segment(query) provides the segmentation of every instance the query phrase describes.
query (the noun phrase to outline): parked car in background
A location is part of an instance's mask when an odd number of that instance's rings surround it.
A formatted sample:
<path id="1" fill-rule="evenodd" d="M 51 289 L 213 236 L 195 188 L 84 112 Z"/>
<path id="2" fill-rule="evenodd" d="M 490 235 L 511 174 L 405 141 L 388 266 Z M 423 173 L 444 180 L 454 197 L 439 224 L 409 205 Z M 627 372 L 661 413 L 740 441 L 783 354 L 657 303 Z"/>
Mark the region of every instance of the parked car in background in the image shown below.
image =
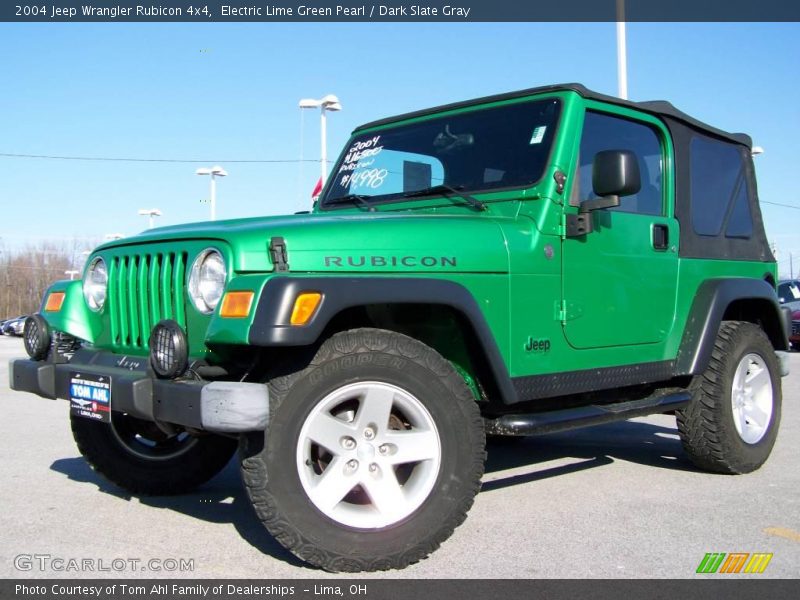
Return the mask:
<path id="1" fill-rule="evenodd" d="M 4 334 L 5 325 L 18 318 L 20 317 L 10 317 L 12 318 L 8 318 L 1 320 L 0 321 L 0 335 Z"/>
<path id="2" fill-rule="evenodd" d="M 795 310 L 792 314 L 792 322 L 791 333 L 789 339 L 793 350 L 800 351 L 800 310 Z"/>
<path id="3" fill-rule="evenodd" d="M 783 305 L 788 307 L 793 311 L 800 310 L 800 280 L 781 280 L 778 284 L 778 292 L 779 302 Z"/>
<path id="4" fill-rule="evenodd" d="M 10 318 L 6 319 L 0 320 L 0 335 L 4 335 L 4 333 L 5 325 L 11 321 L 15 319 L 13 318 Z"/>
<path id="5" fill-rule="evenodd" d="M 24 324 L 25 320 L 28 316 L 22 316 L 16 318 L 5 321 L 2 326 L 2 331 L 4 335 L 8 335 L 21 336 L 23 332 Z"/>

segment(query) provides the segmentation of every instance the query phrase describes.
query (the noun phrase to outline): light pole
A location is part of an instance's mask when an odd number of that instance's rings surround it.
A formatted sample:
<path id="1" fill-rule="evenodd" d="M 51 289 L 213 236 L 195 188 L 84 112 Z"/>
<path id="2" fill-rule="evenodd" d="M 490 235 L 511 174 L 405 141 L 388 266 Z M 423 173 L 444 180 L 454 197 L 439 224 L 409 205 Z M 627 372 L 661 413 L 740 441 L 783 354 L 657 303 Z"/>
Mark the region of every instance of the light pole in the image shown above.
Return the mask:
<path id="1" fill-rule="evenodd" d="M 320 160 L 321 166 L 321 184 L 324 186 L 326 180 L 327 170 L 327 156 L 326 123 L 326 111 L 336 112 L 342 109 L 341 103 L 335 95 L 329 94 L 318 100 L 314 99 L 301 99 L 298 106 L 302 109 L 313 108 L 320 108 L 321 114 L 321 128 L 320 132 L 321 140 L 321 156 Z"/>
<path id="2" fill-rule="evenodd" d="M 210 220 L 216 220 L 216 183 L 215 179 L 217 176 L 224 177 L 229 174 L 220 166 L 217 165 L 210 168 L 199 168 L 195 171 L 197 175 L 210 175 Z"/>
<path id="3" fill-rule="evenodd" d="M 140 209 L 138 212 L 139 215 L 144 216 L 149 216 L 149 223 L 148 228 L 153 228 L 154 224 L 154 217 L 162 215 L 161 211 L 155 207 L 151 209 Z"/>
<path id="4" fill-rule="evenodd" d="M 617 35 L 617 56 L 618 78 L 618 96 L 622 99 L 628 99 L 627 80 L 626 40 L 625 7 L 625 0 L 616 0 L 617 16 L 617 21 L 616 25 Z"/>

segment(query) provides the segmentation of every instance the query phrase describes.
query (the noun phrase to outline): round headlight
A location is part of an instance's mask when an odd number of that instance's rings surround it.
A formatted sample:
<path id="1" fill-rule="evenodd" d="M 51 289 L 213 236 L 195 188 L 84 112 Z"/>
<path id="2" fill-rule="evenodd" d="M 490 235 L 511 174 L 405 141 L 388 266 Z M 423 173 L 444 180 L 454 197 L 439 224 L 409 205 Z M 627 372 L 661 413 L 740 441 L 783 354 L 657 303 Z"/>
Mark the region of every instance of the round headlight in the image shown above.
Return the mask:
<path id="1" fill-rule="evenodd" d="M 224 291 L 227 274 L 225 265 L 221 255 L 216 249 L 206 249 L 198 255 L 192 266 L 189 279 L 189 294 L 195 307 L 202 313 L 209 314 L 216 308 Z"/>
<path id="2" fill-rule="evenodd" d="M 83 281 L 83 291 L 85 299 L 89 307 L 95 311 L 99 311 L 103 308 L 106 298 L 108 282 L 108 274 L 106 265 L 104 260 L 98 257 L 91 262 L 85 273 Z"/>

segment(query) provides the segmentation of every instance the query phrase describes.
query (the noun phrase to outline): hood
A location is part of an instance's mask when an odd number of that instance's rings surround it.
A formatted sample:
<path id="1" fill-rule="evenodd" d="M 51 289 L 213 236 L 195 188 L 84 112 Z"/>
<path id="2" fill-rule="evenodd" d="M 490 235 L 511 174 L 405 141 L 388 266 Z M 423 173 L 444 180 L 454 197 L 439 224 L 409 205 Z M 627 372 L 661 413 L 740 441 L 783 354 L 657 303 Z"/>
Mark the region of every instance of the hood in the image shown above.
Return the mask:
<path id="1" fill-rule="evenodd" d="M 508 256 L 505 240 L 497 218 L 482 215 L 424 214 L 406 215 L 371 213 L 349 215 L 309 214 L 194 223 L 148 230 L 138 235 L 105 244 L 103 250 L 158 242 L 188 240 L 205 240 L 226 244 L 232 252 L 234 270 L 238 272 L 265 272 L 273 269 L 269 254 L 270 240 L 274 237 L 284 238 L 287 251 L 290 272 L 508 272 Z"/>

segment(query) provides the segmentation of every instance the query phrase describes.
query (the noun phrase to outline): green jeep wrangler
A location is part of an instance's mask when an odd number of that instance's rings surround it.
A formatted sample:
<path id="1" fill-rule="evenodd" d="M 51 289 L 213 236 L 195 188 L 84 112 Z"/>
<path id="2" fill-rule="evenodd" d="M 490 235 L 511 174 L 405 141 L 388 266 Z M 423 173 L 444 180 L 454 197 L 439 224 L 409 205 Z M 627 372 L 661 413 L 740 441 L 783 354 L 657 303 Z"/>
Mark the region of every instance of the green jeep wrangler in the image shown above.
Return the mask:
<path id="1" fill-rule="evenodd" d="M 24 327 L 24 343 L 30 358 L 10 362 L 12 389 L 71 401 L 71 428 L 79 450 L 96 471 L 133 494 L 185 493 L 216 475 L 239 447 L 243 482 L 260 521 L 281 544 L 307 562 L 335 572 L 403 568 L 434 551 L 463 520 L 481 486 L 486 435 L 536 435 L 649 414 L 674 412 L 684 449 L 697 467 L 721 473 L 747 473 L 760 467 L 771 453 L 781 417 L 781 376 L 787 373 L 789 317 L 776 300 L 776 264 L 766 240 L 759 206 L 749 137 L 713 129 L 663 102 L 627 102 L 573 84 L 543 87 L 444 106 L 370 123 L 355 130 L 310 214 L 169 226 L 104 244 L 90 255 L 82 281 L 57 281 Z"/>

